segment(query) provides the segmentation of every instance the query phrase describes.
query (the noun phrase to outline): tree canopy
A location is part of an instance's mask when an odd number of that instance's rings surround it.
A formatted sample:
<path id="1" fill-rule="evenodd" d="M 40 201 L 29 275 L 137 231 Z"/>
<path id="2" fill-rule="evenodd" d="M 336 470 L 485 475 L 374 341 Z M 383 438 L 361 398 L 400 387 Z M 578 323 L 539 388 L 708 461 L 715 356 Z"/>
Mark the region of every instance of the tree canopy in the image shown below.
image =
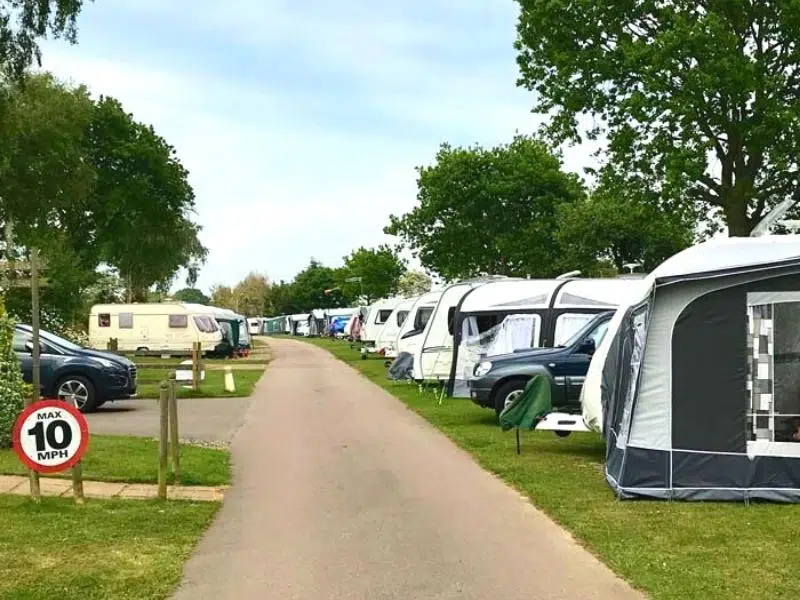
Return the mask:
<path id="1" fill-rule="evenodd" d="M 626 264 L 638 263 L 647 273 L 670 256 L 691 245 L 694 235 L 695 215 L 689 211 L 666 210 L 660 206 L 658 194 L 639 179 L 629 180 L 606 171 L 599 184 L 586 199 L 562 207 L 559 217 L 557 240 L 563 256 L 562 270 L 580 269 L 584 275 L 594 275 L 624 273 Z M 614 268 L 608 270 L 609 262 Z"/>
<path id="2" fill-rule="evenodd" d="M 76 20 L 84 4 L 83 0 L 0 0 L 0 71 L 15 79 L 22 77 L 26 69 L 34 63 L 41 65 L 41 54 L 36 40 L 46 37 L 63 38 L 74 44 L 77 38 Z"/>
<path id="3" fill-rule="evenodd" d="M 44 311 L 55 311 L 63 321 L 85 320 L 85 303 L 93 285 L 101 276 L 98 269 L 102 264 L 123 275 L 128 299 L 146 299 L 148 289 L 157 285 L 163 292 L 180 268 L 200 265 L 207 252 L 198 239 L 199 228 L 191 219 L 195 199 L 185 171 L 175 156 L 174 150 L 149 127 L 135 121 L 116 100 L 104 98 L 94 101 L 83 87 L 67 86 L 48 74 L 25 76 L 21 82 L 0 82 L 6 101 L 0 113 L 0 218 L 5 232 L 13 232 L 12 247 L 6 250 L 23 257 L 31 247 L 38 247 L 48 264 L 46 275 L 50 281 L 41 298 Z M 7 295 L 8 310 L 25 321 L 30 317 L 30 296 L 23 290 L 11 290 Z"/>
<path id="4" fill-rule="evenodd" d="M 211 304 L 211 298 L 205 294 L 200 289 L 188 287 L 176 291 L 172 296 L 174 300 L 182 302 L 193 303 L 207 305 Z"/>
<path id="5" fill-rule="evenodd" d="M 94 243 L 103 261 L 117 268 L 127 288 L 129 300 L 142 299 L 151 286 L 170 281 L 181 267 L 190 267 L 205 259 L 207 251 L 198 240 L 199 227 L 191 219 L 194 209 L 194 193 L 188 181 L 188 172 L 178 160 L 174 149 L 150 127 L 138 122 L 114 98 L 102 97 L 96 103 L 89 136 L 90 158 L 96 174 L 96 182 L 90 197 L 91 214 L 88 225 L 94 229 Z"/>
<path id="6" fill-rule="evenodd" d="M 417 297 L 430 291 L 432 286 L 432 281 L 430 277 L 422 271 L 414 270 L 408 270 L 398 279 L 398 294 L 404 297 Z"/>
<path id="7" fill-rule="evenodd" d="M 423 266 L 449 280 L 476 276 L 482 273 L 515 276 L 548 277 L 556 274 L 558 259 L 555 236 L 559 208 L 584 198 L 584 190 L 577 176 L 563 172 L 558 158 L 552 154 L 544 143 L 531 137 L 518 136 L 510 144 L 487 148 L 479 146 L 455 147 L 443 143 L 433 165 L 418 168 L 418 205 L 408 213 L 399 217 L 392 215 L 386 233 L 399 236 L 419 258 Z"/>
<path id="8" fill-rule="evenodd" d="M 371 249 L 361 247 L 355 250 L 348 256 L 344 258 L 344 268 L 338 272 L 343 297 L 354 301 L 363 293 L 364 301 L 370 303 L 380 298 L 385 298 L 393 295 L 397 292 L 399 279 L 406 270 L 405 264 L 393 249 L 386 245 Z M 347 281 L 359 277 L 360 281 Z"/>
<path id="9" fill-rule="evenodd" d="M 248 317 L 260 317 L 264 315 L 266 297 L 269 286 L 269 280 L 265 275 L 253 272 L 251 272 L 240 282 L 233 288 L 233 293 L 238 307 L 238 311 Z"/>
<path id="10" fill-rule="evenodd" d="M 608 159 L 626 172 L 652 178 L 665 196 L 681 196 L 723 216 L 730 235 L 746 236 L 775 203 L 791 196 L 800 197 L 800 45 L 800 14 L 795 0 L 726 0 L 717 2 L 630 0 L 578 0 L 571 3 L 517 0 L 521 8 L 516 45 L 521 76 L 518 83 L 536 93 L 535 112 L 553 116 L 545 130 L 552 142 L 574 141 L 606 135 L 609 143 Z"/>

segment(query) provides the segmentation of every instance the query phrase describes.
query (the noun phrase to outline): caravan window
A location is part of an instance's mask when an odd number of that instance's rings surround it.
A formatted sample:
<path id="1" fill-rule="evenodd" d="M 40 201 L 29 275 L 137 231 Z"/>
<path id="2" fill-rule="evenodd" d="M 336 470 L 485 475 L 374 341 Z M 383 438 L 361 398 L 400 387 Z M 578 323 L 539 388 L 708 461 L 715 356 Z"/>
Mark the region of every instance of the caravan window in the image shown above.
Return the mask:
<path id="1" fill-rule="evenodd" d="M 746 423 L 748 446 L 755 445 L 755 454 L 769 453 L 768 448 L 777 442 L 774 450 L 782 449 L 781 454 L 797 455 L 798 451 L 795 446 L 800 440 L 800 366 L 800 295 L 796 292 L 756 292 L 747 294 L 748 311 L 747 378 L 748 399 Z M 788 443 L 792 450 L 787 449 L 781 442 Z"/>
<path id="2" fill-rule="evenodd" d="M 456 308 L 457 307 L 453 306 L 448 309 L 448 331 L 450 335 L 454 334 Z"/>
<path id="3" fill-rule="evenodd" d="M 379 310 L 375 322 L 377 324 L 384 324 L 389 318 L 393 310 L 389 309 L 390 310 Z"/>
<path id="4" fill-rule="evenodd" d="M 188 319 L 187 315 L 183 314 L 170 314 L 169 317 L 169 324 L 168 322 L 170 328 L 188 328 Z"/>
<path id="5" fill-rule="evenodd" d="M 98 315 L 98 326 L 103 328 L 111 326 L 111 315 L 108 313 L 103 313 Z"/>
<path id="6" fill-rule="evenodd" d="M 132 329 L 133 327 L 134 316 L 133 313 L 119 313 L 119 329 Z"/>
<path id="7" fill-rule="evenodd" d="M 424 330 L 433 312 L 433 307 L 423 307 L 418 310 L 415 316 L 414 325 L 414 330 L 419 331 Z"/>
<path id="8" fill-rule="evenodd" d="M 398 327 L 402 327 L 402 326 L 406 319 L 408 315 L 409 311 L 398 311 L 396 317 L 396 322 Z"/>
<path id="9" fill-rule="evenodd" d="M 196 325 L 199 331 L 205 333 L 212 333 L 217 332 L 218 328 L 215 320 L 210 317 L 204 316 L 194 316 L 193 318 Z"/>

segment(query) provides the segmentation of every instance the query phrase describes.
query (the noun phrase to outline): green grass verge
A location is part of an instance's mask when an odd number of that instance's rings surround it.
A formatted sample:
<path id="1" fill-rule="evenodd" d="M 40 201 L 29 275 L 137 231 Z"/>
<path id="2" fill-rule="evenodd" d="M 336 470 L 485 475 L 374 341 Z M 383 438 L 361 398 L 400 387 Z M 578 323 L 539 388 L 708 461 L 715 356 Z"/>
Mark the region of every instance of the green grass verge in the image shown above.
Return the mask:
<path id="1" fill-rule="evenodd" d="M 82 507 L 76 507 L 71 499 L 44 498 L 38 507 L 25 497 L 0 496 L 0 600 L 160 600 L 168 597 L 180 581 L 183 565 L 220 505 L 216 503 L 160 502 L 135 500 L 123 501 L 90 501 Z"/>
<path id="2" fill-rule="evenodd" d="M 796 593 L 793 574 L 800 559 L 800 546 L 796 537 L 800 506 L 772 504 L 702 503 L 616 500 L 603 478 L 604 441 L 595 434 L 574 434 L 562 440 L 550 432 L 523 432 L 521 457 L 515 454 L 514 432 L 503 433 L 497 426 L 493 412 L 474 406 L 469 400 L 446 398 L 440 407 L 433 393 L 419 393 L 416 386 L 388 381 L 382 359 L 362 360 L 346 343 L 315 339 L 308 341 L 328 350 L 389 391 L 474 456 L 477 462 L 528 496 L 538 506 L 569 531 L 617 573 L 658 600 L 728 600 L 732 598 L 755 600 L 795 597 Z"/>
<path id="3" fill-rule="evenodd" d="M 89 480 L 135 483 L 157 483 L 158 455 L 158 442 L 154 439 L 135 437 L 92 435 L 83 462 L 83 478 Z M 205 485 L 210 486 L 227 485 L 230 481 L 230 456 L 228 451 L 224 450 L 187 445 L 181 445 L 181 466 L 180 483 L 184 485 Z M 26 470 L 12 450 L 0 450 L 0 474 L 8 475 L 25 474 Z M 56 477 L 70 477 L 70 471 L 52 475 Z"/>
<path id="4" fill-rule="evenodd" d="M 234 370 L 235 392 L 227 392 L 224 388 L 224 371 L 215 371 L 206 369 L 205 378 L 201 383 L 200 388 L 196 390 L 178 385 L 177 394 L 179 398 L 210 398 L 243 397 L 250 396 L 257 382 L 263 373 L 265 369 L 251 370 Z M 150 399 L 158 398 L 160 383 L 167 380 L 171 371 L 171 368 L 140 368 L 138 372 L 138 388 L 137 393 L 139 398 Z"/>

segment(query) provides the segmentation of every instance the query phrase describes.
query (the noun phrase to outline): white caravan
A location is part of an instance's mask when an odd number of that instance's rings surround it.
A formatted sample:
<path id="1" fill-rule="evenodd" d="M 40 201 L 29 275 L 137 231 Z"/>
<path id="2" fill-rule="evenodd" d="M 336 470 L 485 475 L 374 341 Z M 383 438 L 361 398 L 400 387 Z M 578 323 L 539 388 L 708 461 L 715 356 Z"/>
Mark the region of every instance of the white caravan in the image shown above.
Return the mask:
<path id="1" fill-rule="evenodd" d="M 92 348 L 106 350 L 110 339 L 115 338 L 118 344 L 118 350 L 123 351 L 190 353 L 194 342 L 200 342 L 203 352 L 213 351 L 222 338 L 221 332 L 210 308 L 201 305 L 177 302 L 159 303 L 105 304 L 93 306 L 90 311 L 89 326 L 89 344 Z"/>
<path id="2" fill-rule="evenodd" d="M 404 299 L 400 298 L 380 299 L 371 305 L 366 319 L 364 322 L 361 335 L 361 340 L 369 352 L 376 351 L 376 342 L 394 309 Z"/>
<path id="3" fill-rule="evenodd" d="M 247 321 L 248 327 L 248 331 L 251 336 L 260 335 L 262 330 L 263 320 L 262 318 L 248 318 Z"/>
<path id="4" fill-rule="evenodd" d="M 388 319 L 376 341 L 376 352 L 381 352 L 388 358 L 396 358 L 398 351 L 398 335 L 418 297 L 412 297 L 404 300 L 397 304 Z"/>
<path id="5" fill-rule="evenodd" d="M 431 317 L 442 294 L 442 290 L 435 290 L 427 293 L 419 297 L 411 309 L 398 333 L 396 345 L 398 355 L 402 353 L 408 353 L 416 358 L 417 350 L 422 346 L 424 332 Z"/>
<path id="6" fill-rule="evenodd" d="M 627 301 L 641 285 L 641 280 L 624 278 L 577 279 L 546 279 L 494 281 L 473 289 L 464 296 L 457 310 L 454 325 L 455 339 L 448 392 L 455 397 L 469 397 L 468 383 L 475 365 L 487 357 L 508 354 L 525 348 L 552 347 L 561 345 L 599 313 L 616 309 Z"/>
<path id="7" fill-rule="evenodd" d="M 290 325 L 290 334 L 296 336 L 309 336 L 309 319 L 311 315 L 308 313 L 302 313 L 300 314 L 295 314 L 288 317 Z"/>
<path id="8" fill-rule="evenodd" d="M 442 291 L 435 308 L 422 336 L 422 342 L 416 349 L 413 365 L 413 379 L 420 381 L 426 380 L 445 381 L 449 380 L 453 355 L 455 314 L 461 300 L 471 289 L 484 285 L 488 280 L 472 280 L 451 284 Z"/>

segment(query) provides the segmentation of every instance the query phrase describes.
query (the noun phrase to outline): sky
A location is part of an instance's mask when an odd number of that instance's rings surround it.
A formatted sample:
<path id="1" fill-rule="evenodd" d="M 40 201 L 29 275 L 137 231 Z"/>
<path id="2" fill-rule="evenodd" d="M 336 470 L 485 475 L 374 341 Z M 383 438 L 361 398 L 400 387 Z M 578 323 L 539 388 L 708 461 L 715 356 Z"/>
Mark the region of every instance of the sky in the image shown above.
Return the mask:
<path id="1" fill-rule="evenodd" d="M 139 120 L 150 124 L 175 148 L 196 193 L 196 221 L 202 225 L 201 241 L 211 250 L 197 286 L 205 290 L 216 284 L 234 285 L 252 271 L 264 273 L 273 281 L 289 280 L 313 258 L 336 267 L 352 249 L 399 241 L 382 233 L 390 215 L 408 212 L 416 203 L 416 166 L 431 164 L 440 143 L 493 145 L 510 141 L 516 132 L 533 134 L 541 120 L 529 111 L 535 100 L 530 92 L 516 87 L 517 71 L 513 46 L 518 7 L 512 0 L 386 0 L 377 3 L 355 0 L 98 0 L 85 6 L 79 20 L 79 43 L 74 47 L 58 41 L 43 42 L 43 66 L 65 80 L 88 85 L 93 94 L 113 95 Z M 565 168 L 578 173 L 592 161 L 590 148 L 565 148 Z M 174 287 L 183 287 L 182 275 Z"/>

